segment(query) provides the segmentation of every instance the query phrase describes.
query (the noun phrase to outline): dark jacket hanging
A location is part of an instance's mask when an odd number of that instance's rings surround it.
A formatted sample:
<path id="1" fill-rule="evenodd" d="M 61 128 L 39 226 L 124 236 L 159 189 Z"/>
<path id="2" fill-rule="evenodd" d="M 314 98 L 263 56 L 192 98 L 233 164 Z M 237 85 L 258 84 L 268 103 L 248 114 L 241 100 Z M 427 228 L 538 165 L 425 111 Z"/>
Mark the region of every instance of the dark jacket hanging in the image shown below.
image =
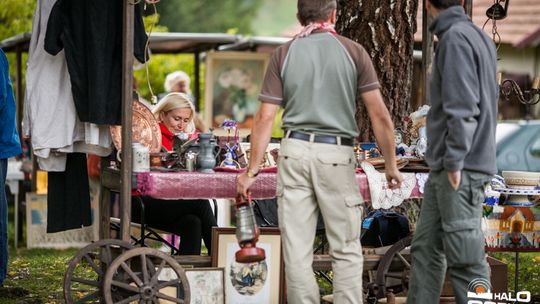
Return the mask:
<path id="1" fill-rule="evenodd" d="M 71 81 L 73 96 L 78 116 L 81 121 L 99 124 L 121 124 L 122 49 L 122 0 L 58 0 L 52 9 L 48 22 L 44 49 L 53 56 L 64 49 Z M 136 5 L 135 9 L 134 34 L 134 56 L 139 62 L 144 62 L 144 50 L 147 38 L 143 23 L 140 5 Z"/>

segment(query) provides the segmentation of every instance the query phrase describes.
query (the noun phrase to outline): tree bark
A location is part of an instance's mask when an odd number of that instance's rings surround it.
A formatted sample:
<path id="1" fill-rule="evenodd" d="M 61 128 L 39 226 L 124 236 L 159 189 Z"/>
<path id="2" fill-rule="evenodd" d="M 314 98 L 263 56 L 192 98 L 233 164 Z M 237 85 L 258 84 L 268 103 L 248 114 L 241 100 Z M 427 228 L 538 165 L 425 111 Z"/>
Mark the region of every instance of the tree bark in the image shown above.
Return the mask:
<path id="1" fill-rule="evenodd" d="M 416 17 L 419 0 L 338 0 L 338 16 L 336 26 L 337 32 L 361 44 L 371 56 L 376 71 L 381 85 L 381 92 L 396 127 L 402 126 L 403 119 L 410 111 L 410 101 L 412 92 L 413 76 L 413 56 L 414 34 L 416 30 Z M 359 141 L 375 141 L 365 106 L 359 97 L 358 102 L 357 117 L 360 134 Z"/>

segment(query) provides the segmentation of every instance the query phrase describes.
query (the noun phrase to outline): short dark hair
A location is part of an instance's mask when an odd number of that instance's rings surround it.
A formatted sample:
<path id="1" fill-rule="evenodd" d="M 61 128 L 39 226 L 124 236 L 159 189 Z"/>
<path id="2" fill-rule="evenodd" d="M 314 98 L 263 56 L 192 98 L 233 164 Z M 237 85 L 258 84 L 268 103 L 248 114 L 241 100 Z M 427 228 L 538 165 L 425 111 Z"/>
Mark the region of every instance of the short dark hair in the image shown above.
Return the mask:
<path id="1" fill-rule="evenodd" d="M 312 22 L 319 21 L 326 21 L 332 11 L 337 8 L 336 0 L 298 0 L 297 6 L 298 12 L 298 18 L 301 24 L 306 25 Z"/>
<path id="2" fill-rule="evenodd" d="M 452 6 L 461 5 L 461 0 L 429 0 L 429 1 L 435 8 L 440 9 L 446 9 Z"/>

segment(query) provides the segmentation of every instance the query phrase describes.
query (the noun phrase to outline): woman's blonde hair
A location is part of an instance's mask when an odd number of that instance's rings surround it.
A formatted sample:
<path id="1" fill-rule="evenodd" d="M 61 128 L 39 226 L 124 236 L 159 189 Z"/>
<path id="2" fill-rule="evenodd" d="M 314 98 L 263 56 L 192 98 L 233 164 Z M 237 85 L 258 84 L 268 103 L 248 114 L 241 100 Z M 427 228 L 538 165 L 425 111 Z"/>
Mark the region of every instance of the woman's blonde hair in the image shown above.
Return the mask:
<path id="1" fill-rule="evenodd" d="M 191 109 L 190 121 L 186 128 L 185 133 L 195 133 L 195 125 L 193 121 L 195 113 L 195 108 L 190 98 L 187 94 L 175 92 L 176 93 L 170 93 L 161 99 L 152 111 L 156 119 L 160 122 L 160 113 L 166 114 L 171 111 L 180 108 L 187 108 Z"/>

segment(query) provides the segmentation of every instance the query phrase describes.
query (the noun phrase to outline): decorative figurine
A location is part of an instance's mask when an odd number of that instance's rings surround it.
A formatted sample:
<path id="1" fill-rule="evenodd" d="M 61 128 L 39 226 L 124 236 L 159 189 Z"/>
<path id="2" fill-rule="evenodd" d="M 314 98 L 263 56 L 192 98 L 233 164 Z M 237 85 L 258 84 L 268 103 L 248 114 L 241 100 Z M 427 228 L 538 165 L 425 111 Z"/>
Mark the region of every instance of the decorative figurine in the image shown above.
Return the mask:
<path id="1" fill-rule="evenodd" d="M 403 140 L 403 130 L 400 128 L 398 128 L 394 130 L 394 134 L 396 149 L 396 155 L 403 156 L 405 156 L 407 151 L 409 150 L 409 146 L 404 143 Z"/>

